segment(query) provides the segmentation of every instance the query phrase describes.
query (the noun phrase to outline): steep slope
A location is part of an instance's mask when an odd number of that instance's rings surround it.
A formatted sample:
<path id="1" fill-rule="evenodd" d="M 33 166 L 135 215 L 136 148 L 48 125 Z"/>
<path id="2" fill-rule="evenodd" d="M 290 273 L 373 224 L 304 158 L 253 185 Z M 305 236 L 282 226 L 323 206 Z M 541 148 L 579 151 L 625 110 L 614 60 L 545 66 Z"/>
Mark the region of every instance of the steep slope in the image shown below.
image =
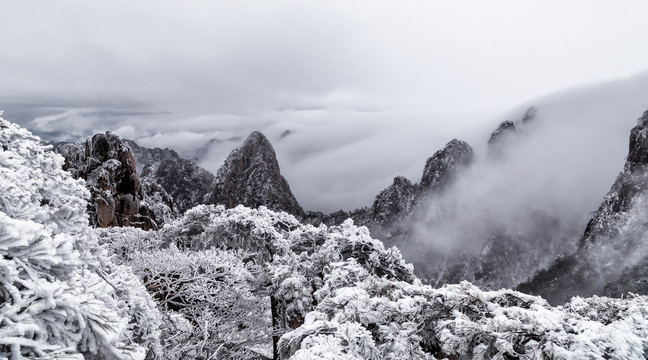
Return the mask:
<path id="1" fill-rule="evenodd" d="M 402 245 L 408 242 L 411 231 L 415 224 L 425 202 L 442 193 L 454 183 L 460 176 L 474 161 L 474 153 L 472 148 L 464 141 L 453 139 L 440 150 L 427 159 L 420 182 L 416 185 L 401 177 L 395 178 L 392 185 L 377 195 L 374 202 L 368 211 L 371 217 L 367 219 L 359 218 L 355 220 L 368 227 L 375 236 L 390 244 Z"/>
<path id="2" fill-rule="evenodd" d="M 138 145 L 135 141 L 127 139 L 121 140 L 129 147 L 136 160 L 136 170 L 141 173 L 142 171 L 147 165 L 161 162 L 165 160 L 176 160 L 182 158 L 174 150 L 166 148 L 165 149 L 157 148 L 148 148 Z"/>
<path id="3" fill-rule="evenodd" d="M 131 150 L 136 160 L 138 171 L 145 191 L 149 197 L 161 197 L 173 211 L 182 214 L 187 210 L 197 205 L 206 203 L 206 197 L 211 191 L 215 178 L 213 174 L 197 165 L 194 161 L 183 158 L 172 149 L 149 148 L 143 147 L 131 140 L 124 140 Z"/>
<path id="4" fill-rule="evenodd" d="M 178 212 L 183 213 L 187 210 L 197 205 L 206 203 L 208 199 L 206 197 L 211 193 L 213 184 L 216 176 L 189 160 L 178 157 L 166 159 L 156 162 L 151 163 L 144 168 L 141 176 L 143 183 L 147 183 L 151 182 L 160 185 L 173 199 L 173 203 Z"/>
<path id="5" fill-rule="evenodd" d="M 427 195 L 431 193 L 438 193 L 443 191 L 449 186 L 458 178 L 462 168 L 469 166 L 474 161 L 474 154 L 473 150 L 466 142 L 454 139 L 442 149 L 438 151 L 431 157 L 426 162 L 420 184 L 422 194 Z"/>
<path id="6" fill-rule="evenodd" d="M 628 157 L 621 173 L 588 224 L 575 254 L 559 258 L 546 270 L 540 272 L 530 281 L 518 287 L 523 291 L 539 294 L 556 303 L 565 301 L 571 296 L 577 295 L 586 296 L 605 292 L 611 295 L 619 296 L 628 291 L 645 291 L 645 286 L 634 285 L 646 281 L 640 264 L 645 263 L 648 255 L 648 223 L 646 219 L 648 212 L 648 140 L 646 136 L 648 129 L 648 111 L 646 111 L 631 131 Z"/>
<path id="7" fill-rule="evenodd" d="M 209 196 L 209 204 L 222 204 L 229 208 L 235 207 L 240 204 L 254 208 L 265 206 L 272 210 L 283 211 L 299 216 L 305 213 L 293 195 L 287 182 L 281 174 L 275 152 L 271 144 L 263 134 L 255 131 L 248 137 L 240 147 L 232 151 L 222 167 L 218 170 L 212 192 Z"/>
<path id="8" fill-rule="evenodd" d="M 408 242 L 411 230 L 418 218 L 417 217 L 423 204 L 431 198 L 441 193 L 451 186 L 474 161 L 474 153 L 470 145 L 463 141 L 453 139 L 427 159 L 423 172 L 420 183 L 413 183 L 409 180 L 401 176 L 396 177 L 391 185 L 378 194 L 371 206 L 349 212 L 341 210 L 327 215 L 317 212 L 308 212 L 304 218 L 305 222 L 317 225 L 321 223 L 332 225 L 340 224 L 348 218 L 352 218 L 357 224 L 367 226 L 373 235 L 390 245 L 401 245 Z"/>
<path id="9" fill-rule="evenodd" d="M 513 287 L 526 280 L 538 270 L 547 267 L 556 256 L 574 250 L 579 223 L 528 203 L 519 205 L 518 188 L 525 187 L 525 183 L 509 182 L 506 177 L 512 166 L 516 165 L 521 147 L 534 136 L 537 109 L 530 106 L 517 121 L 504 120 L 491 134 L 485 156 L 476 159 L 475 163 L 452 182 L 453 186 L 438 192 L 424 202 L 408 227 L 408 234 L 398 242 L 406 258 L 414 263 L 418 276 L 437 287 L 466 280 L 486 289 L 499 289 L 505 287 Z M 501 208 L 511 204 L 516 207 L 511 209 Z M 519 174 L 526 177 L 530 174 Z"/>

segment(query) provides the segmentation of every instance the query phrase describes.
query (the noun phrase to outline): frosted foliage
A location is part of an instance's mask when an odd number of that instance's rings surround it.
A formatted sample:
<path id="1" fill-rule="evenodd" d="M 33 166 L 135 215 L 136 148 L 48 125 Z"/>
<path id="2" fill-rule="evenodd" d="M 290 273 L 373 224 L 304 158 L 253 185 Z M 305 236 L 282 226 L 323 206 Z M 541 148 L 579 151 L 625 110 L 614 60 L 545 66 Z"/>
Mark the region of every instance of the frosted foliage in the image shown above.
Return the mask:
<path id="1" fill-rule="evenodd" d="M 575 298 L 562 307 L 552 307 L 542 298 L 510 290 L 483 291 L 467 282 L 438 289 L 424 285 L 413 275 L 411 266 L 405 263 L 397 249 L 384 247 L 380 241 L 372 239 L 366 228 L 355 226 L 351 220 L 332 227 L 303 225 L 290 215 L 271 211 L 265 208 L 253 209 L 242 207 L 227 210 L 222 206 L 198 206 L 156 233 L 131 229 L 118 236 L 115 229 L 103 230 L 101 240 L 114 239 L 113 246 L 122 261 L 129 261 L 163 308 L 165 358 L 192 358 L 199 355 L 220 358 L 254 356 L 252 344 L 271 335 L 267 332 L 271 322 L 278 339 L 276 356 L 281 359 L 506 359 L 514 358 L 547 359 L 644 359 L 648 353 L 648 296 L 633 296 L 621 300 L 601 297 Z"/>
<path id="2" fill-rule="evenodd" d="M 269 311 L 269 299 L 255 292 L 256 287 L 254 273 L 259 273 L 258 268 L 250 264 L 246 265 L 241 260 L 246 254 L 218 250 L 194 251 L 183 252 L 176 249 L 167 249 L 157 251 L 136 253 L 131 261 L 134 272 L 145 280 L 146 287 L 152 292 L 165 316 L 165 322 L 163 338 L 164 354 L 165 359 L 206 358 L 231 359 L 236 358 L 245 358 L 248 353 L 248 348 L 254 345 L 268 343 L 271 331 Z"/>
<path id="3" fill-rule="evenodd" d="M 430 359 L 456 358 L 493 359 L 526 358 L 537 359 L 644 359 L 648 352 L 648 296 L 633 296 L 624 300 L 596 297 L 585 299 L 577 297 L 563 307 L 552 308 L 544 299 L 509 290 L 485 292 L 466 282 L 437 289 L 417 283 L 411 284 L 375 277 L 364 272 L 353 260 L 332 265 L 337 268 L 325 279 L 325 290 L 316 293 L 319 303 L 306 317 L 303 325 L 282 337 L 279 343 L 281 359 L 324 359 L 371 358 L 396 359 L 407 358 Z M 355 280 L 344 281 L 344 273 L 361 280 L 350 286 Z"/>
<path id="4" fill-rule="evenodd" d="M 63 159 L 39 143 L 39 139 L 28 132 L 0 118 L 0 254 L 0 322 L 0 358 L 39 358 L 136 359 L 143 358 L 148 348 L 154 351 L 156 341 L 155 328 L 155 312 L 150 299 L 139 282 L 125 269 L 111 265 L 97 246 L 96 236 L 87 225 L 88 221 L 85 213 L 88 195 L 83 183 L 72 179 L 70 175 L 62 170 Z M 135 323 L 142 326 L 135 330 Z"/>
<path id="5" fill-rule="evenodd" d="M 244 357 L 246 350 L 269 355 L 270 335 L 279 335 L 302 324 L 304 314 L 312 310 L 315 301 L 314 294 L 321 290 L 323 277 L 334 268 L 331 264 L 347 260 L 355 262 L 368 275 L 410 281 L 414 279 L 412 267 L 404 262 L 397 248 L 385 249 L 381 242 L 371 238 L 366 228 L 355 226 L 351 220 L 335 227 L 302 225 L 291 215 L 281 212 L 275 212 L 263 207 L 252 209 L 241 206 L 231 209 L 222 206 L 200 205 L 188 211 L 180 218 L 157 231 L 147 232 L 136 229 L 99 229 L 99 240 L 113 252 L 115 262 L 132 266 L 134 272 L 144 280 L 148 289 L 158 302 L 164 317 L 163 343 L 165 359 L 200 356 L 224 358 Z M 358 355 L 373 351 L 358 347 Z"/>

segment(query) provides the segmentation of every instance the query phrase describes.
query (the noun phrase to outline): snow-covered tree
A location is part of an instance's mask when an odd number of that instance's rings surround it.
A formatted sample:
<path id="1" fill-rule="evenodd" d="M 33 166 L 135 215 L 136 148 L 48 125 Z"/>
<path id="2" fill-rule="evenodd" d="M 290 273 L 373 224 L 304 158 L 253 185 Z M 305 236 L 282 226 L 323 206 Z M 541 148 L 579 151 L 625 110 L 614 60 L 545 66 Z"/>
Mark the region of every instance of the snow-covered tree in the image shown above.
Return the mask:
<path id="1" fill-rule="evenodd" d="M 152 289 L 160 301 L 163 313 L 175 316 L 186 308 L 190 308 L 206 301 L 203 293 L 192 288 L 193 284 L 208 282 L 214 287 L 228 288 L 228 283 L 244 284 L 236 275 L 251 274 L 255 288 L 238 287 L 238 296 L 254 296 L 256 302 L 240 302 L 239 307 L 257 313 L 256 319 L 231 317 L 222 312 L 217 316 L 222 327 L 251 320 L 241 329 L 258 329 L 254 331 L 237 331 L 240 339 L 247 338 L 246 344 L 259 341 L 257 334 L 264 333 L 263 327 L 271 321 L 274 328 L 274 343 L 285 332 L 303 325 L 304 316 L 317 303 L 312 295 L 322 287 L 324 277 L 333 269 L 332 264 L 351 259 L 373 276 L 412 282 L 414 278 L 412 267 L 404 262 L 397 248 L 385 249 L 381 242 L 370 237 L 366 228 L 354 226 L 352 220 L 333 227 L 304 225 L 287 213 L 270 211 L 266 208 L 252 209 L 241 206 L 231 209 L 220 206 L 201 205 L 187 211 L 183 217 L 155 232 L 145 232 L 133 229 L 114 229 L 102 230 L 101 239 L 122 259 L 115 261 L 131 264 L 136 272 L 155 288 L 163 289 L 163 296 Z M 222 256 L 229 256 L 246 265 L 233 272 L 221 272 L 216 275 L 208 272 L 198 274 L 193 265 L 201 258 L 208 258 L 217 264 Z M 205 329 L 212 344 L 235 344 L 219 336 L 218 326 L 212 322 L 209 329 Z M 190 351 L 200 352 L 196 346 L 206 342 L 192 329 L 195 338 L 183 342 L 197 344 Z M 265 301 L 272 311 L 259 318 L 261 304 Z M 193 315 L 183 313 L 183 317 L 192 322 Z M 211 302 L 219 303 L 223 300 L 210 298 Z M 358 279 L 348 278 L 349 285 Z M 230 331 L 234 334 L 236 329 L 232 327 Z M 226 291 L 218 296 L 227 296 Z M 169 303 L 168 297 L 175 299 Z"/>
<path id="2" fill-rule="evenodd" d="M 437 289 L 416 282 L 412 284 L 374 277 L 352 260 L 333 265 L 336 269 L 326 278 L 322 289 L 314 294 L 318 304 L 306 317 L 302 326 L 284 335 L 279 342 L 280 359 L 441 359 L 445 358 L 468 359 L 501 359 L 518 358 L 541 359 L 644 359 L 648 352 L 648 296 L 633 296 L 625 300 L 594 297 L 589 299 L 575 298 L 564 307 L 553 308 L 543 299 L 509 290 L 483 291 L 466 282 Z"/>
<path id="3" fill-rule="evenodd" d="M 158 302 L 164 316 L 165 324 L 162 335 L 165 358 L 170 359 L 206 358 L 233 359 L 248 358 L 258 346 L 269 344 L 271 329 L 269 318 L 269 299 L 258 292 L 258 286 L 254 275 L 260 271 L 251 263 L 243 264 L 244 253 L 211 249 L 203 251 L 180 251 L 176 249 L 165 249 L 151 252 L 136 254 L 131 262 L 134 272 L 144 279 L 146 286 Z"/>
<path id="4" fill-rule="evenodd" d="M 169 357 L 215 354 L 223 358 L 255 349 L 250 345 L 268 338 L 269 323 L 274 327 L 275 359 L 507 359 L 511 358 L 552 359 L 644 359 L 648 354 L 648 296 L 631 296 L 623 300 L 598 297 L 573 299 L 563 307 L 552 307 L 541 298 L 510 290 L 483 291 L 467 282 L 436 289 L 422 284 L 413 274 L 411 265 L 405 263 L 397 249 L 384 247 L 381 242 L 372 238 L 366 229 L 347 221 L 339 226 L 314 226 L 301 224 L 292 216 L 262 208 L 199 206 L 155 233 L 132 229 L 117 235 L 118 229 L 103 230 L 102 241 L 111 247 L 122 263 L 131 263 L 136 273 L 146 279 L 149 289 L 159 301 L 165 317 L 164 342 Z M 249 318 L 250 310 L 258 316 Z M 240 306 L 231 307 L 232 300 Z"/>
<path id="5" fill-rule="evenodd" d="M 159 316 L 150 297 L 141 284 L 128 268 L 111 264 L 97 242 L 97 238 L 89 227 L 85 212 L 89 195 L 82 181 L 73 180 L 69 173 L 62 170 L 63 158 L 53 153 L 50 147 L 41 145 L 39 139 L 18 126 L 0 118 L 0 255 L 0 357 L 13 359 L 32 358 L 143 359 L 148 352 L 152 357 L 159 349 Z"/>

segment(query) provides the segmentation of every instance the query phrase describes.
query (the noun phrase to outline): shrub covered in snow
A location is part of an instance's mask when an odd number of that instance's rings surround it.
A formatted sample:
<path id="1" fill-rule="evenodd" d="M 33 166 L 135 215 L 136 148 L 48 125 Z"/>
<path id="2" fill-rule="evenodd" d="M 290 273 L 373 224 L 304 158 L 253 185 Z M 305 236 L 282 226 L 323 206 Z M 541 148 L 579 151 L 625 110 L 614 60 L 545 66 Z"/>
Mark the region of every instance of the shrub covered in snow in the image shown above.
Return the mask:
<path id="1" fill-rule="evenodd" d="M 366 228 L 356 226 L 350 221 L 334 227 L 303 225 L 289 214 L 273 212 L 265 208 L 253 209 L 240 206 L 230 210 L 220 206 L 201 205 L 187 211 L 183 217 L 155 232 L 145 232 L 135 229 L 101 229 L 101 241 L 111 248 L 116 255 L 115 261 L 131 265 L 136 273 L 142 277 L 158 301 L 167 321 L 164 335 L 174 341 L 163 340 L 168 350 L 167 356 L 177 356 L 172 354 L 214 354 L 217 348 L 219 357 L 224 358 L 263 340 L 269 345 L 270 330 L 274 329 L 274 343 L 285 331 L 299 327 L 303 322 L 304 316 L 317 303 L 313 294 L 322 288 L 324 278 L 335 268 L 332 264 L 351 259 L 373 276 L 412 282 L 414 278 L 412 267 L 404 262 L 397 249 L 385 249 L 381 242 L 371 238 Z M 187 331 L 172 324 L 179 316 L 188 321 Z M 227 301 L 236 301 L 237 307 L 226 306 Z M 206 327 L 202 325 L 205 316 L 211 319 Z M 194 310 L 198 306 L 204 313 L 197 314 Z M 358 279 L 348 278 L 349 284 Z M 208 289 L 220 289 L 212 292 Z"/>
<path id="2" fill-rule="evenodd" d="M 242 207 L 227 210 L 221 206 L 199 206 L 189 211 L 181 218 L 157 232 L 130 231 L 131 242 L 112 235 L 114 251 L 132 264 L 137 273 L 148 278 L 149 287 L 161 302 L 167 321 L 164 334 L 178 345 L 173 350 L 185 354 L 199 354 L 211 340 L 211 348 L 246 350 L 266 332 L 269 322 L 274 326 L 276 359 L 471 359 L 544 358 L 571 359 L 580 358 L 643 359 L 648 352 L 648 297 L 635 296 L 622 300 L 595 297 L 586 299 L 576 298 L 563 307 L 552 308 L 544 299 L 509 290 L 483 291 L 466 282 L 437 289 L 421 284 L 395 248 L 385 249 L 381 242 L 371 238 L 365 227 L 357 227 L 350 221 L 333 227 L 304 225 L 288 214 Z M 197 306 L 209 307 L 210 302 L 222 304 L 209 326 L 201 328 L 198 314 L 187 312 Z M 242 309 L 254 309 L 266 328 L 241 326 L 250 320 Z M 230 258 L 232 271 L 215 270 L 201 263 L 206 261 L 220 265 Z M 230 296 L 242 297 L 241 308 L 232 308 L 220 300 Z M 216 296 L 202 293 L 208 288 L 221 289 L 222 294 Z M 230 340 L 219 334 L 221 327 L 229 330 Z M 161 295 L 157 287 L 161 278 L 165 281 Z M 158 246 L 165 248 L 164 252 L 153 250 Z M 201 274 L 211 274 L 204 280 Z"/>
<path id="3" fill-rule="evenodd" d="M 23 129 L 0 118 L 0 255 L 0 358 L 50 358 L 143 359 L 147 351 L 154 355 L 158 348 L 158 314 L 149 295 L 128 268 L 111 264 L 98 244 L 93 232 L 89 228 L 85 212 L 89 195 L 82 182 L 73 180 L 69 174 L 62 170 L 63 158 L 53 153 L 49 147 L 40 145 L 39 139 Z"/>
<path id="4" fill-rule="evenodd" d="M 149 252 L 141 252 L 134 255 L 131 263 L 134 272 L 144 279 L 147 289 L 152 293 L 164 315 L 164 322 L 162 341 L 166 359 L 175 359 L 216 358 L 220 359 L 249 358 L 252 349 L 259 345 L 268 344 L 272 330 L 269 321 L 269 299 L 258 291 L 259 287 L 253 274 L 260 272 L 255 265 L 243 263 L 244 253 L 217 250 L 193 251 L 180 251 L 174 248 Z"/>
<path id="5" fill-rule="evenodd" d="M 284 335 L 279 343 L 281 359 L 444 359 L 509 359 L 518 358 L 541 359 L 643 359 L 648 355 L 648 296 L 636 296 L 623 300 L 593 297 L 588 299 L 575 298 L 563 308 L 553 308 L 543 299 L 509 290 L 483 291 L 466 282 L 437 289 L 422 285 L 394 281 L 370 275 L 353 261 L 336 264 L 336 270 L 326 277 L 324 287 L 314 295 L 319 305 L 307 315 L 302 326 Z"/>

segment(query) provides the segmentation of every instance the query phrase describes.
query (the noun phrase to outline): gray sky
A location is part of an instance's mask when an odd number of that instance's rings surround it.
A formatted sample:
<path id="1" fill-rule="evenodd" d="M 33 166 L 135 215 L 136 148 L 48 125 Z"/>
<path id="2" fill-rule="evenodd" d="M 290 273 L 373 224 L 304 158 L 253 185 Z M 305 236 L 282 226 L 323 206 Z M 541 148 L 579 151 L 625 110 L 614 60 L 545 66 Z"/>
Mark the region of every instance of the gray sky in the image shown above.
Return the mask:
<path id="1" fill-rule="evenodd" d="M 368 204 L 378 190 L 389 184 L 393 175 L 404 174 L 417 181 L 425 159 L 453 137 L 470 136 L 468 128 L 492 129 L 510 109 L 533 98 L 556 90 L 627 76 L 648 70 L 648 28 L 645 24 L 647 1 L 354 1 L 71 1 L 0 0 L 0 108 L 5 110 L 4 117 L 48 137 L 71 140 L 109 129 L 147 146 L 171 147 L 190 152 L 213 138 L 224 139 L 262 129 L 277 148 L 283 170 L 300 201 L 309 209 L 349 208 Z M 214 171 L 235 142 L 213 149 L 206 167 Z M 279 142 L 279 133 L 291 129 L 294 134 Z"/>

